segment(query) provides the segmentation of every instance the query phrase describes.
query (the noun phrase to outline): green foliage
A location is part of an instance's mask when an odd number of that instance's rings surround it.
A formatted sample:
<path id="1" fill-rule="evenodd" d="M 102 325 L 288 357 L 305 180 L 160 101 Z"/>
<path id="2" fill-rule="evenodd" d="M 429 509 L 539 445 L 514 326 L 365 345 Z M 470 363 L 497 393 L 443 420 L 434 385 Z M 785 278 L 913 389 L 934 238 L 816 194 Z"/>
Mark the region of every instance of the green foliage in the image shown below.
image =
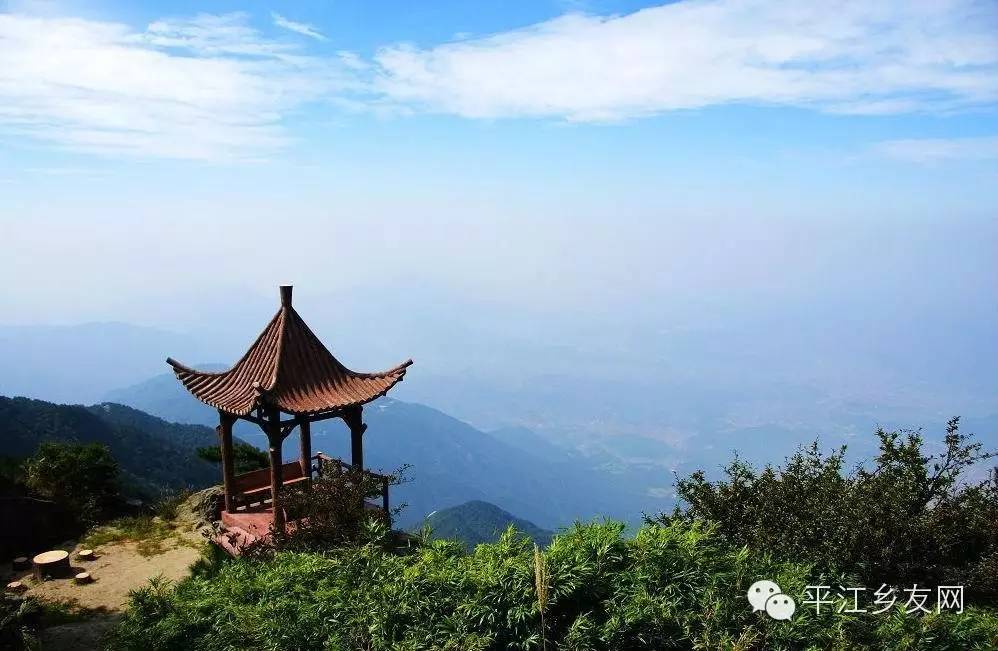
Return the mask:
<path id="1" fill-rule="evenodd" d="M 30 598 L 17 597 L 3 592 L 0 596 L 0 648 L 4 649 L 32 651 L 40 648 L 37 638 L 37 631 L 41 614 L 41 609 L 36 601 Z"/>
<path id="2" fill-rule="evenodd" d="M 183 505 L 191 496 L 190 491 L 182 490 L 160 500 L 155 506 L 154 512 L 118 518 L 92 528 L 84 537 L 82 541 L 84 546 L 95 548 L 112 543 L 133 542 L 137 543 L 136 549 L 142 556 L 151 556 L 159 554 L 177 544 L 191 544 L 189 540 L 179 535 L 176 520 Z"/>
<path id="3" fill-rule="evenodd" d="M 389 487 L 403 483 L 404 467 L 392 475 L 382 476 L 350 468 L 329 472 L 312 481 L 310 489 L 300 484 L 285 491 L 283 505 L 289 521 L 295 524 L 286 531 L 272 529 L 269 540 L 263 540 L 249 550 L 251 554 L 269 555 L 275 551 L 320 551 L 339 546 L 362 544 L 377 539 L 388 545 L 391 517 L 404 508 L 400 506 L 388 515 L 379 509 L 366 508 L 365 502 L 380 504 L 383 482 L 387 480 Z"/>
<path id="4" fill-rule="evenodd" d="M 173 493 L 163 497 L 155 504 L 154 509 L 155 515 L 161 519 L 168 521 L 176 519 L 180 508 L 191 496 L 194 493 L 188 489 L 182 489 Z"/>
<path id="5" fill-rule="evenodd" d="M 823 456 L 816 443 L 795 453 L 782 467 L 765 466 L 760 472 L 737 457 L 725 470 L 725 479 L 709 482 L 702 471 L 678 481 L 677 492 L 688 505 L 687 511 L 658 519 L 663 522 L 673 518 L 714 522 L 721 537 L 734 545 L 771 553 L 779 559 L 810 562 L 827 571 L 844 570 L 858 575 L 861 585 L 962 584 L 977 601 L 998 599 L 998 476 L 976 483 L 965 483 L 962 476 L 975 464 L 992 456 L 959 430 L 957 418 L 948 425 L 941 452 L 929 455 L 921 431 L 891 432 L 877 431 L 881 450 L 872 465 L 843 473 L 845 447 Z"/>
<path id="6" fill-rule="evenodd" d="M 711 527 L 677 520 L 667 524 L 646 524 L 632 540 L 623 537 L 624 524 L 609 522 L 579 525 L 555 537 L 549 548 L 536 554 L 531 542 L 510 528 L 496 543 L 479 545 L 471 554 L 456 542 L 434 541 L 408 555 L 395 555 L 377 543 L 338 547 L 325 553 L 278 552 L 267 559 L 242 558 L 205 564 L 194 577 L 170 587 L 159 580 L 135 593 L 111 648 L 120 650 L 226 649 L 519 650 L 542 648 L 536 567 L 543 566 L 545 636 L 548 649 L 570 650 L 711 649 L 877 649 L 944 650 L 993 649 L 998 642 L 998 619 L 993 612 L 970 609 L 961 615 L 854 615 L 800 608 L 791 622 L 779 622 L 751 610 L 744 595 L 750 583 L 762 577 L 775 579 L 788 594 L 800 595 L 808 584 L 848 581 L 850 577 L 825 575 L 811 566 L 772 560 L 769 556 L 730 547 Z"/>
<path id="7" fill-rule="evenodd" d="M 121 405 L 106 403 L 89 407 L 56 404 L 24 398 L 9 398 L 0 396 L 0 440 L 4 441 L 4 454 L 23 459 L 34 453 L 41 442 L 99 443 L 108 447 L 120 464 L 120 483 L 125 493 L 144 498 L 154 498 L 165 492 L 189 486 L 194 488 L 205 487 L 218 482 L 218 469 L 196 457 L 194 449 L 217 442 L 217 436 L 211 428 L 171 423 Z"/>
<path id="8" fill-rule="evenodd" d="M 94 443 L 84 444 L 47 442 L 40 445 L 36 454 L 24 462 L 25 484 L 35 493 L 61 504 L 67 505 L 80 523 L 86 525 L 94 524 L 111 511 L 119 500 L 118 465 L 107 446 Z"/>
<path id="9" fill-rule="evenodd" d="M 151 556 L 159 554 L 166 550 L 167 543 L 177 540 L 176 531 L 171 524 L 159 518 L 147 515 L 120 518 L 103 525 L 96 527 L 86 534 L 82 542 L 87 547 L 95 548 L 112 543 L 133 542 L 138 543 L 137 550 L 142 556 Z"/>
<path id="10" fill-rule="evenodd" d="M 19 597 L 3 592 L 0 596 L 0 648 L 5 649 L 31 651 L 41 648 L 37 638 L 37 632 L 41 625 L 43 610 L 39 602 L 29 597 Z"/>
<path id="11" fill-rule="evenodd" d="M 268 467 L 269 463 L 268 455 L 254 446 L 242 441 L 234 441 L 233 448 L 234 474 L 240 474 Z M 199 458 L 219 466 L 222 462 L 220 448 L 216 445 L 197 448 L 196 453 Z"/>

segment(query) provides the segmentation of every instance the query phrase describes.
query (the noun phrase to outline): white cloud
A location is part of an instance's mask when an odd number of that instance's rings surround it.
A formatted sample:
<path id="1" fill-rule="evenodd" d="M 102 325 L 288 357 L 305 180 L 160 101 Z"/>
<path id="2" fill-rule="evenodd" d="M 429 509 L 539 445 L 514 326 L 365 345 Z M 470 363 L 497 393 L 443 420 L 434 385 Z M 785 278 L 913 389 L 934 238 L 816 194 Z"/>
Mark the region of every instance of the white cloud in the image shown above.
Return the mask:
<path id="1" fill-rule="evenodd" d="M 278 57 L 290 55 L 297 50 L 295 45 L 265 40 L 259 32 L 248 24 L 248 16 L 240 12 L 222 15 L 200 14 L 195 17 L 159 20 L 150 23 L 144 32 L 128 36 L 128 40 L 157 47 L 185 49 L 202 56 L 233 55 L 255 57 Z"/>
<path id="2" fill-rule="evenodd" d="M 923 164 L 931 164 L 952 161 L 966 160 L 971 161 L 998 160 L 998 137 L 970 137 L 964 138 L 914 139 L 903 139 L 880 142 L 875 147 L 875 152 L 894 159 Z"/>
<path id="3" fill-rule="evenodd" d="M 22 171 L 30 173 L 51 176 L 84 176 L 91 177 L 108 175 L 108 171 L 93 168 L 73 167 L 40 167 L 38 168 L 27 168 Z"/>
<path id="4" fill-rule="evenodd" d="M 305 103 L 345 91 L 351 84 L 337 58 L 319 59 L 302 55 L 294 46 L 267 40 L 249 25 L 245 16 L 237 14 L 221 16 L 200 15 L 190 19 L 156 21 L 140 32 L 120 24 L 76 19 L 0 14 L 0 133 L 49 141 L 67 148 L 89 152 L 214 160 L 257 158 L 285 145 L 289 141 L 282 124 L 285 116 Z"/>
<path id="5" fill-rule="evenodd" d="M 688 0 L 618 16 L 606 17 L 572 14 L 515 31 L 428 48 L 401 45 L 382 48 L 375 57 L 382 68 L 377 89 L 397 102 L 469 117 L 550 117 L 581 121 L 618 120 L 669 111 L 730 103 L 788 105 L 845 113 L 884 113 L 949 110 L 998 101 L 998 4 L 968 0 L 798 3 L 767 0 Z"/>
<path id="6" fill-rule="evenodd" d="M 276 13 L 271 13 L 272 19 L 275 25 L 282 28 L 304 35 L 317 40 L 324 41 L 328 39 L 322 33 L 312 26 L 308 24 L 290 20 L 281 15 Z"/>
<path id="7" fill-rule="evenodd" d="M 286 122 L 312 102 L 323 102 L 329 111 L 365 111 L 392 116 L 427 110 L 474 118 L 535 117 L 585 121 L 620 120 L 671 111 L 731 103 L 797 106 L 838 113 L 888 114 L 918 111 L 950 111 L 998 102 L 998 3 L 967 0 L 801 3 L 754 0 L 687 0 L 620 16 L 567 15 L 522 29 L 425 48 L 398 44 L 379 49 L 372 59 L 345 50 L 318 57 L 307 53 L 302 44 L 264 37 L 242 13 L 156 20 L 142 30 L 116 23 L 42 15 L 0 13 L 0 136 L 28 137 L 84 152 L 213 160 L 264 159 L 290 142 Z M 314 38 L 323 37 L 314 28 L 274 14 L 274 24 Z"/>

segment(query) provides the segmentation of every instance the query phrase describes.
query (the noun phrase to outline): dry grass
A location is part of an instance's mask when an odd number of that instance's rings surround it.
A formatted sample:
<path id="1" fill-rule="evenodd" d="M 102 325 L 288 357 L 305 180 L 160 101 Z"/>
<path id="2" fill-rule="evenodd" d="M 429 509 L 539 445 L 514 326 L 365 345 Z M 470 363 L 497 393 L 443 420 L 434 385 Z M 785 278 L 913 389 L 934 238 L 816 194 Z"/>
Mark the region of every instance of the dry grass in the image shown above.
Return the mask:
<path id="1" fill-rule="evenodd" d="M 546 650 L 546 638 L 544 616 L 548 601 L 548 594 L 550 583 L 546 561 L 538 545 L 534 543 L 534 575 L 538 606 L 540 614 L 540 620 L 542 644 L 542 648 Z"/>
<path id="2" fill-rule="evenodd" d="M 174 525 L 157 517 L 147 516 L 136 516 L 117 519 L 107 524 L 96 527 L 87 534 L 82 541 L 84 545 L 93 548 L 115 543 L 133 542 L 137 543 L 137 551 L 144 556 L 151 556 L 160 554 L 167 550 L 167 543 L 177 543 L 181 542 Z"/>

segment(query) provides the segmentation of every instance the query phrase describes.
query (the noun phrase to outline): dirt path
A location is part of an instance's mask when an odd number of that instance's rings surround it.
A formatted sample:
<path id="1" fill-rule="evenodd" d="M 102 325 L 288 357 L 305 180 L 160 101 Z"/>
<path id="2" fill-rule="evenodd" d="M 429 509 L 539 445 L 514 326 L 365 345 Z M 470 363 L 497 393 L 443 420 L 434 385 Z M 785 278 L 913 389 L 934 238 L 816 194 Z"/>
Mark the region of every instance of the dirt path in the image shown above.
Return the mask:
<path id="1" fill-rule="evenodd" d="M 97 558 L 91 561 L 80 561 L 75 556 L 81 545 L 69 544 L 59 547 L 70 552 L 70 560 L 75 570 L 89 572 L 94 580 L 91 584 L 78 585 L 71 579 L 54 579 L 38 583 L 29 570 L 15 573 L 8 572 L 4 583 L 18 579 L 30 587 L 25 593 L 44 603 L 59 605 L 69 618 L 81 620 L 46 628 L 41 633 L 41 648 L 46 651 L 79 650 L 99 649 L 101 639 L 120 617 L 127 603 L 130 591 L 148 584 L 150 577 L 161 576 L 173 582 L 188 576 L 190 565 L 200 557 L 199 545 L 205 540 L 199 533 L 190 531 L 180 533 L 166 544 L 162 553 L 146 556 L 139 553 L 136 542 L 106 544 L 97 549 Z"/>

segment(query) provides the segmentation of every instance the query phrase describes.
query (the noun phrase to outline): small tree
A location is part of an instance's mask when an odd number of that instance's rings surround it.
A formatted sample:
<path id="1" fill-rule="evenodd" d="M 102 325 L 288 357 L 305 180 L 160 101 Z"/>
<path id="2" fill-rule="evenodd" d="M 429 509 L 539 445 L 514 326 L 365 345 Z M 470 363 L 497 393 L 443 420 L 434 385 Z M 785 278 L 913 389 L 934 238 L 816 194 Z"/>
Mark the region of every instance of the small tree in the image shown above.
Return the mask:
<path id="1" fill-rule="evenodd" d="M 782 467 L 766 466 L 760 471 L 737 457 L 724 470 L 725 478 L 711 483 L 701 470 L 677 481 L 677 493 L 687 504 L 687 509 L 655 520 L 677 518 L 706 520 L 717 524 L 718 532 L 732 543 L 788 560 L 809 561 L 830 572 L 845 571 L 857 574 L 870 584 L 964 584 L 981 598 L 998 599 L 998 527 L 998 478 L 994 473 L 986 480 L 970 484 L 963 478 L 969 468 L 995 455 L 959 431 L 959 419 L 949 421 L 941 454 L 926 454 L 922 431 L 876 432 L 881 449 L 873 462 L 843 473 L 845 446 L 824 456 L 816 443 L 798 450 Z"/>
<path id="2" fill-rule="evenodd" d="M 24 470 L 26 484 L 33 492 L 70 508 L 80 525 L 91 526 L 104 518 L 120 499 L 118 479 L 119 475 L 118 465 L 107 446 L 95 443 L 86 444 L 47 442 L 40 445 L 35 455 L 25 461 Z"/>
<path id="3" fill-rule="evenodd" d="M 254 446 L 238 440 L 233 446 L 233 455 L 234 473 L 239 474 L 269 467 L 269 458 L 267 454 Z M 198 457 L 211 463 L 222 464 L 221 452 L 218 446 L 199 447 L 196 451 Z"/>
<path id="4" fill-rule="evenodd" d="M 399 505 L 387 513 L 380 509 L 372 509 L 367 502 L 380 500 L 384 480 L 391 486 L 397 486 L 406 481 L 404 474 L 408 467 L 404 466 L 391 475 L 379 476 L 352 468 L 329 473 L 312 481 L 310 487 L 300 485 L 286 490 L 283 500 L 289 526 L 286 531 L 272 530 L 270 539 L 253 551 L 266 553 L 276 550 L 316 551 L 368 542 L 373 538 L 386 537 L 393 519 L 405 506 Z"/>

